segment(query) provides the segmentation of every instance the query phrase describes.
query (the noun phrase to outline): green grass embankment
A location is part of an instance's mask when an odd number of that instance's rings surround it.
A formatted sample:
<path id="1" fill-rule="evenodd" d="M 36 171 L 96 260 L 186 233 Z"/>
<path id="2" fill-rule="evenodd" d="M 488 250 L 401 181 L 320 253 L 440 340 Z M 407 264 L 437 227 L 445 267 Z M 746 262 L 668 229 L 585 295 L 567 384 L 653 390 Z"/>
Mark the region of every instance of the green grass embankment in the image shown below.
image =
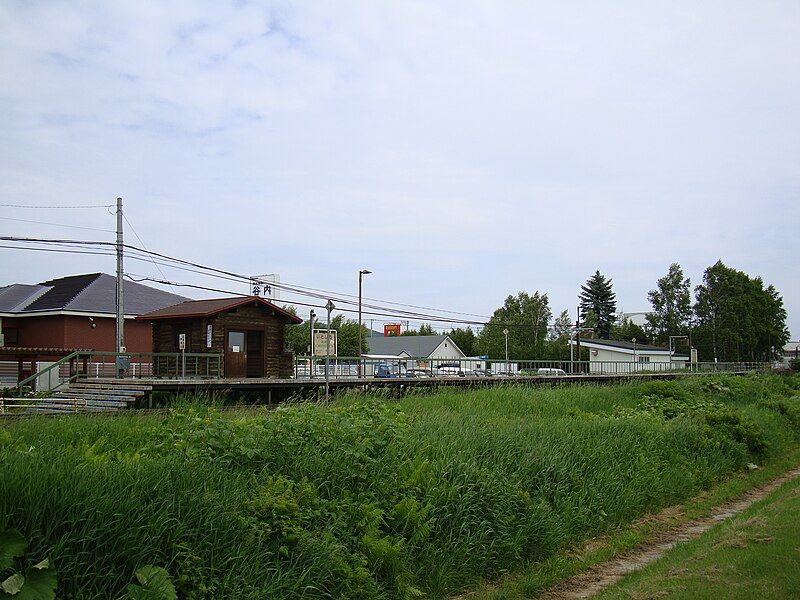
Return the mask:
<path id="1" fill-rule="evenodd" d="M 571 544 L 687 498 L 755 462 L 761 464 L 798 446 L 800 427 L 800 380 L 765 376 L 703 378 L 602 387 L 575 387 L 546 390 L 513 387 L 475 391 L 446 391 L 396 402 L 351 397 L 326 407 L 311 405 L 289 406 L 265 415 L 222 414 L 196 406 L 165 416 L 34 418 L 3 424 L 0 435 L 0 527 L 17 529 L 28 539 L 32 554 L 49 557 L 59 570 L 59 598 L 122 598 L 136 568 L 152 564 L 167 569 L 182 598 L 410 598 L 423 594 L 436 599 L 531 562 L 543 560 Z"/>
<path id="2" fill-rule="evenodd" d="M 654 597 L 675 599 L 712 600 L 723 598 L 732 600 L 760 598 L 797 598 L 800 587 L 800 527 L 798 519 L 800 512 L 800 479 L 794 479 L 728 522 L 718 525 L 697 539 L 676 547 L 660 560 L 639 572 L 632 574 L 599 596 L 604 600 Z"/>

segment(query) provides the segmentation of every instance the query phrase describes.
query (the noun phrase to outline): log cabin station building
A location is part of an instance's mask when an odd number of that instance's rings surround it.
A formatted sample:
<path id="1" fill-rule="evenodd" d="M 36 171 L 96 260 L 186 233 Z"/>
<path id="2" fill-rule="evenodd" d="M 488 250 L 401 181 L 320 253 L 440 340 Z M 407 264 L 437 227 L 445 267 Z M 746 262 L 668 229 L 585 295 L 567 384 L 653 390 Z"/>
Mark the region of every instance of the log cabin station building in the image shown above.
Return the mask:
<path id="1" fill-rule="evenodd" d="M 150 321 L 152 325 L 153 352 L 179 352 L 181 335 L 185 345 L 184 351 L 188 353 L 215 353 L 223 356 L 223 377 L 227 379 L 260 378 L 289 378 L 293 369 L 293 354 L 287 349 L 286 336 L 286 325 L 302 323 L 302 319 L 258 296 L 240 297 L 187 301 L 138 316 L 137 321 Z"/>

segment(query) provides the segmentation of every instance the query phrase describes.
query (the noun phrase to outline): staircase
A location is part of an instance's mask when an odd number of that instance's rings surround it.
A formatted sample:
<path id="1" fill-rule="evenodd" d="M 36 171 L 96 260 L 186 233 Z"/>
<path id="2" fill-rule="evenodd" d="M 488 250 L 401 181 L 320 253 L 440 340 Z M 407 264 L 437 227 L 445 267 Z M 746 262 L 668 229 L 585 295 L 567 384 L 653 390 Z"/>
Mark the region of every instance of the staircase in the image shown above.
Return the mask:
<path id="1" fill-rule="evenodd" d="M 68 387 L 61 391 L 54 392 L 52 396 L 38 399 L 27 399 L 32 405 L 35 401 L 36 406 L 28 409 L 33 412 L 56 413 L 94 412 L 111 412 L 125 409 L 133 405 L 153 388 L 140 381 L 119 379 L 88 379 L 70 383 Z"/>

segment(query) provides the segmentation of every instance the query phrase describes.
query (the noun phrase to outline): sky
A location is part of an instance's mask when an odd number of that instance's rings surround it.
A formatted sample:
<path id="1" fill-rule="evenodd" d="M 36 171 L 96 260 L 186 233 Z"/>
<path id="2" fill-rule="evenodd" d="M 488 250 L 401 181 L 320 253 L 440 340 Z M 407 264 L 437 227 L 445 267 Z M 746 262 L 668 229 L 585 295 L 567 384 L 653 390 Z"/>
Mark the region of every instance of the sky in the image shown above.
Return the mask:
<path id="1" fill-rule="evenodd" d="M 47 2 L 6 0 L 0 4 L 0 204 L 51 205 L 107 204 L 124 197 L 125 216 L 149 249 L 244 274 L 280 273 L 282 282 L 356 294 L 359 268 L 374 271 L 363 280 L 365 297 L 489 316 L 508 295 L 522 291 L 547 293 L 554 313 L 575 308 L 581 284 L 598 269 L 612 279 L 620 310 L 648 310 L 647 293 L 673 262 L 680 262 L 694 287 L 717 259 L 775 285 L 785 300 L 793 340 L 800 336 L 800 2 L 414 2 L 189 2 Z M 0 235 L 113 240 L 114 218 L 106 209 L 34 210 L 0 207 Z M 112 258 L 29 252 L 0 248 L 0 284 L 38 281 L 80 272 L 115 272 Z M 247 286 L 130 260 L 125 268 L 130 274 L 247 292 Z M 195 297 L 213 294 L 182 288 L 174 290 Z M 126 240 L 139 243 L 126 223 Z"/>

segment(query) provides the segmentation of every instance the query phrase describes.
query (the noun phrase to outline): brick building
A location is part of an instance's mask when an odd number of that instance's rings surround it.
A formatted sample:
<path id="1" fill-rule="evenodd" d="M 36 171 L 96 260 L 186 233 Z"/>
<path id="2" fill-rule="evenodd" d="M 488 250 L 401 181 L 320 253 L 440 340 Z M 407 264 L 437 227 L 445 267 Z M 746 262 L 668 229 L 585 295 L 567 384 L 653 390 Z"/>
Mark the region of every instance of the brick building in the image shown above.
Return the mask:
<path id="1" fill-rule="evenodd" d="M 0 346 L 26 348 L 82 349 L 113 352 L 115 348 L 116 279 L 102 272 L 58 278 L 37 284 L 13 284 L 0 288 Z M 151 328 L 148 323 L 134 320 L 137 315 L 185 301 L 184 297 L 133 282 L 124 281 L 125 307 L 125 342 L 128 352 L 152 352 Z"/>

